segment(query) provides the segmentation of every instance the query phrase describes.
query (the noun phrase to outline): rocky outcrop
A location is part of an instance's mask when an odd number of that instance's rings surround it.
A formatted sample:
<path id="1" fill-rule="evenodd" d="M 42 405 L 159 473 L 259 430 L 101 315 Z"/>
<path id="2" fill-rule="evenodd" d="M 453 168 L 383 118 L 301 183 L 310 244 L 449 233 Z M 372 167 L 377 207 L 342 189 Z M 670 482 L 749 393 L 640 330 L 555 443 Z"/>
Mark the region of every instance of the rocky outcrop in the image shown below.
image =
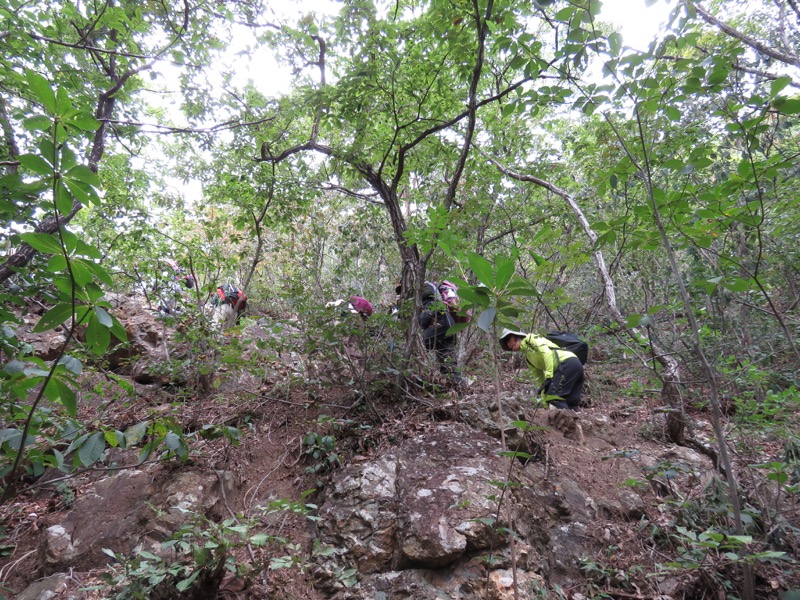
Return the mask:
<path id="1" fill-rule="evenodd" d="M 509 470 L 509 459 L 500 455 L 502 448 L 497 440 L 461 424 L 448 423 L 440 425 L 403 443 L 377 460 L 349 467 L 337 475 L 321 509 L 320 540 L 336 550 L 334 560 L 320 566 L 320 575 L 336 590 L 335 575 L 345 563 L 356 567 L 363 578 L 356 590 L 341 590 L 342 598 L 479 598 L 502 598 L 510 580 L 502 571 L 511 565 L 507 531 L 510 522 L 526 522 L 531 528 L 542 522 L 535 506 L 526 506 L 516 501 L 503 483 Z M 537 572 L 546 561 L 526 544 L 521 542 L 515 552 L 526 557 L 525 566 Z M 534 534 L 538 540 L 547 540 L 548 532 L 540 527 Z M 537 575 L 522 568 L 517 576 L 535 579 Z M 466 595 L 468 589 L 483 591 Z M 487 584 L 496 590 L 489 594 Z"/>
<path id="2" fill-rule="evenodd" d="M 126 555 L 138 547 L 157 553 L 160 544 L 196 513 L 203 514 L 213 513 L 214 507 L 222 499 L 221 480 L 231 487 L 230 477 L 223 473 L 193 470 L 183 470 L 172 473 L 167 468 L 125 471 L 97 483 L 92 491 L 81 498 L 63 522 L 48 528 L 40 552 L 40 570 L 44 576 L 68 569 L 95 568 L 106 563 L 108 558 L 102 551 L 104 547 Z"/>

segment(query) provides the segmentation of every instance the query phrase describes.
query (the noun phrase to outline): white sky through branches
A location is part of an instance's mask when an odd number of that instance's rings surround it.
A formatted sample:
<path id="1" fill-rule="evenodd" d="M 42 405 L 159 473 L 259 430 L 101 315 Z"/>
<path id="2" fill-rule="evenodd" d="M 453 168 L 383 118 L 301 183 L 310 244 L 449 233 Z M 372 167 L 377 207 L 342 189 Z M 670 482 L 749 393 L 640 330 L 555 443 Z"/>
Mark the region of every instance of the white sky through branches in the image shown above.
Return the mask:
<path id="1" fill-rule="evenodd" d="M 649 44 L 656 38 L 670 11 L 674 6 L 674 0 L 604 0 L 599 16 L 600 20 L 611 23 L 623 36 L 623 45 L 639 50 L 646 50 Z M 244 31 L 240 38 L 241 46 L 232 49 L 222 69 L 232 71 L 237 86 L 250 81 L 263 93 L 270 96 L 276 96 L 290 91 L 292 75 L 288 67 L 280 66 L 271 56 L 257 48 L 249 31 Z M 281 17 L 298 18 L 305 15 L 332 16 L 342 9 L 342 3 L 337 0 L 285 0 L 280 2 L 275 10 Z M 167 177 L 169 187 L 176 193 L 194 201 L 199 201 L 203 195 L 197 181 L 182 181 Z M 180 102 L 177 90 L 171 90 L 172 100 L 166 108 L 173 116 L 175 122 L 180 124 L 184 120 L 176 109 Z M 165 79 L 161 81 L 174 82 L 179 80 L 178 73 L 169 67 L 162 66 L 159 70 Z"/>

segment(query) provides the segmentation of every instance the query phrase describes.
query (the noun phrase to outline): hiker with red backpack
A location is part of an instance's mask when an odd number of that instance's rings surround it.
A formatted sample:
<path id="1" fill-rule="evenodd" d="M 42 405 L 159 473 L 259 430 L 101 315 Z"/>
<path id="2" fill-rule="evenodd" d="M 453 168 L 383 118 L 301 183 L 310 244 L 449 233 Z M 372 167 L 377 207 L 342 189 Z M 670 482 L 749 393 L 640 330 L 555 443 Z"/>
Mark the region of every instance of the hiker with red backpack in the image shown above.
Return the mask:
<path id="1" fill-rule="evenodd" d="M 215 296 L 211 299 L 211 304 L 219 309 L 215 313 L 215 319 L 225 327 L 229 327 L 235 323 L 238 325 L 247 307 L 247 297 L 244 291 L 234 284 L 228 283 L 217 286 Z"/>
<path id="2" fill-rule="evenodd" d="M 547 401 L 555 408 L 577 411 L 580 405 L 584 381 L 584 363 L 588 354 L 588 345 L 573 334 L 562 332 L 555 332 L 542 336 L 504 329 L 499 340 L 500 346 L 507 351 L 520 351 L 524 353 L 526 362 L 540 385 L 537 394 L 546 397 L 557 397 Z"/>
<path id="3" fill-rule="evenodd" d="M 420 297 L 422 308 L 418 316 L 418 322 L 422 329 L 423 341 L 426 348 L 435 352 L 440 374 L 460 384 L 463 380 L 456 367 L 456 358 L 455 353 L 457 341 L 456 335 L 447 331 L 458 322 L 466 322 L 470 318 L 459 314 L 460 304 L 460 299 L 457 293 L 458 289 L 456 285 L 446 280 L 440 283 L 426 281 L 421 288 Z"/>

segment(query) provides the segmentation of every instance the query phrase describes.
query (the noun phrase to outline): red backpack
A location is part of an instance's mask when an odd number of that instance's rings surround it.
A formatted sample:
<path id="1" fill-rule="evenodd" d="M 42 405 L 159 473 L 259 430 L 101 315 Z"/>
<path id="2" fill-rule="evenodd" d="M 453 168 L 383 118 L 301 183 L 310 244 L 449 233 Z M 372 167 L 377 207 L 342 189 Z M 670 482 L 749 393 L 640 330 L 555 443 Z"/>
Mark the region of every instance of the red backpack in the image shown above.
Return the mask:
<path id="1" fill-rule="evenodd" d="M 247 299 L 246 294 L 235 285 L 231 284 L 224 284 L 221 286 L 217 287 L 216 291 L 220 304 L 226 303 L 235 308 L 241 313 L 245 310 L 247 303 Z"/>

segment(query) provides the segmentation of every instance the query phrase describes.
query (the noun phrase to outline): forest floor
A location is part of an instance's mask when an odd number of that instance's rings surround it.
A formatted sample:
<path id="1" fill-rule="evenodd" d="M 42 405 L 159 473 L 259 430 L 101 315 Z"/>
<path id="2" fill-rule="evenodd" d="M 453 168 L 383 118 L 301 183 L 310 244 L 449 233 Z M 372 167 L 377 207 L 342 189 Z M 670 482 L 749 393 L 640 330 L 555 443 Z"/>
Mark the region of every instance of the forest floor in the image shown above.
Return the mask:
<path id="1" fill-rule="evenodd" d="M 328 475 L 307 453 L 302 441 L 310 433 L 335 435 L 335 451 L 343 463 L 360 462 L 379 455 L 387 448 L 446 419 L 458 419 L 458 402 L 495 403 L 496 391 L 491 381 L 475 380 L 467 391 L 445 391 L 418 398 L 392 396 L 389 386 L 371 386 L 378 392 L 366 398 L 347 385 L 289 386 L 242 377 L 231 380 L 214 393 L 201 396 L 157 386 L 137 386 L 137 396 L 123 402 L 103 403 L 103 424 L 121 430 L 154 414 L 172 414 L 185 431 L 196 431 L 210 423 L 239 426 L 242 438 L 238 447 L 222 440 L 200 442 L 193 450 L 189 463 L 233 472 L 236 488 L 225 497 L 225 517 L 240 519 L 255 516 L 266 502 L 281 499 L 298 500 L 305 491 L 323 489 Z M 612 426 L 604 433 L 587 433 L 585 444 L 578 444 L 555 431 L 544 431 L 551 468 L 577 482 L 590 497 L 610 497 L 619 488 L 620 470 L 630 466 L 620 452 L 630 450 L 652 455 L 663 453 L 666 445 L 653 414 L 659 403 L 658 395 L 624 363 L 587 364 L 587 395 L 594 406 L 581 410 L 580 419 L 605 418 Z M 647 501 L 647 521 L 603 520 L 589 526 L 593 538 L 609 540 L 604 553 L 586 559 L 584 586 L 567 592 L 575 599 L 613 589 L 630 589 L 628 598 L 655 598 L 651 575 L 673 557 L 662 555 L 648 543 L 652 530 L 672 517 L 662 506 L 664 499 L 638 490 Z M 0 560 L 0 579 L 7 593 L 20 591 L 35 578 L 43 529 L 61 522 L 74 503 L 102 473 L 90 470 L 69 480 L 28 489 L 0 508 L 0 517 L 6 535 L 2 545 L 6 556 Z M 288 556 L 301 557 L 311 551 L 315 530 L 304 516 L 285 511 L 261 518 L 261 523 L 286 543 L 260 548 L 239 548 L 234 551 L 241 563 L 262 564 Z M 299 600 L 317 600 L 326 597 L 316 590 L 311 570 L 296 568 L 264 569 L 254 579 L 246 597 L 241 590 L 241 579 L 227 578 L 222 588 L 223 598 L 293 598 Z M 100 584 L 99 571 L 70 574 L 70 591 L 79 598 L 107 597 L 91 588 Z M 677 570 L 670 585 L 684 590 L 701 587 L 686 597 L 703 598 L 701 571 Z M 765 591 L 787 585 L 783 568 L 763 569 L 759 586 Z M 695 435 L 712 437 L 706 414 L 694 414 Z M 530 388 L 510 375 L 503 381 L 503 395 Z M 91 421 L 98 406 L 86 402 L 79 417 Z M 760 447 L 771 459 L 781 451 L 777 445 Z M 684 498 L 699 496 L 701 489 L 683 491 Z M 311 503 L 317 496 L 311 495 L 305 501 Z"/>

